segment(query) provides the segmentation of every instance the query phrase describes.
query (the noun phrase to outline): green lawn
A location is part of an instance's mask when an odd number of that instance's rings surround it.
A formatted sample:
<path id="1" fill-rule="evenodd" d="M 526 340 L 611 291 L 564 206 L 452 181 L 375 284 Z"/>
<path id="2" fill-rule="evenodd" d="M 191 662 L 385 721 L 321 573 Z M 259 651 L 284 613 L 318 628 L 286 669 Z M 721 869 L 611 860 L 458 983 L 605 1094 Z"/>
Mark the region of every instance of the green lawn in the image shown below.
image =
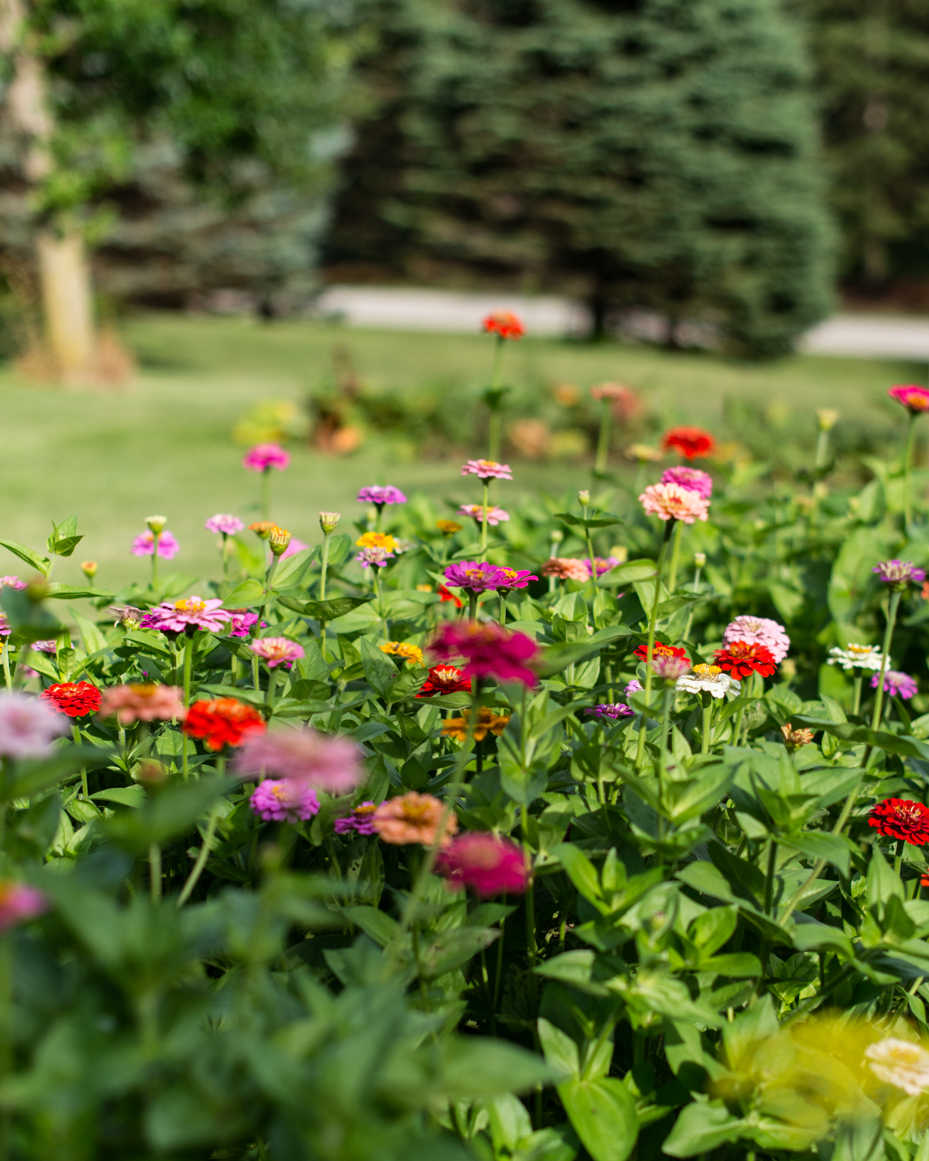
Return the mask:
<path id="1" fill-rule="evenodd" d="M 269 326 L 241 319 L 207 319 L 165 315 L 127 319 L 121 333 L 139 360 L 139 375 L 127 389 L 109 391 L 67 390 L 26 383 L 10 368 L 0 371 L 0 399 L 7 438 L 0 462 L 3 537 L 39 546 L 47 535 L 50 519 L 77 514 L 86 537 L 73 559 L 62 563 L 55 577 L 73 583 L 80 581 L 78 561 L 92 557 L 101 563 L 98 583 L 105 588 L 143 575 L 147 566 L 129 555 L 129 544 L 150 512 L 164 512 L 183 549 L 172 566 L 197 574 L 215 573 L 215 548 L 203 520 L 219 510 L 256 519 L 257 480 L 239 467 L 242 451 L 231 443 L 230 430 L 248 407 L 260 399 L 298 399 L 305 389 L 330 377 L 333 344 L 348 346 L 360 374 L 377 385 L 396 388 L 428 382 L 458 382 L 478 388 L 487 382 L 491 345 L 483 336 L 447 336 L 350 330 L 327 324 L 284 322 Z M 564 380 L 584 387 L 603 379 L 624 380 L 640 390 L 663 419 L 720 425 L 725 398 L 747 398 L 779 409 L 780 429 L 789 440 L 793 421 L 809 433 L 813 408 L 824 405 L 887 424 L 886 386 L 894 382 L 918 380 L 922 373 L 914 364 L 799 356 L 773 364 L 746 365 L 700 354 L 672 354 L 612 344 L 587 346 L 529 337 L 513 347 L 507 377 L 514 383 L 536 388 Z M 380 481 L 443 498 L 478 499 L 458 476 L 459 462 L 390 461 L 387 449 L 369 446 L 352 456 L 334 460 L 297 445 L 289 472 L 275 478 L 274 517 L 306 541 L 317 539 L 316 511 L 321 508 L 354 513 L 354 494 L 359 485 Z M 554 491 L 587 481 L 585 468 L 524 464 L 499 497 L 512 499 L 539 486 Z M 13 557 L 1 552 L 0 571 L 23 569 Z"/>

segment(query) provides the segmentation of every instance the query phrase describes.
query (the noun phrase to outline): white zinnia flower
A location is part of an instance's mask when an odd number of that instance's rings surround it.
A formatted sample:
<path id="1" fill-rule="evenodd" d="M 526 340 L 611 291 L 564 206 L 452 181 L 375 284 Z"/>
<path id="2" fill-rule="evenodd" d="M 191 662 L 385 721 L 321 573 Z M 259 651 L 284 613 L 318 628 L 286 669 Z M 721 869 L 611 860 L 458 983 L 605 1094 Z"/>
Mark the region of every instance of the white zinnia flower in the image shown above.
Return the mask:
<path id="1" fill-rule="evenodd" d="M 889 1037 L 869 1046 L 865 1051 L 865 1057 L 872 1072 L 881 1080 L 913 1096 L 929 1090 L 929 1053 L 919 1045 L 899 1038 Z"/>
<path id="2" fill-rule="evenodd" d="M 833 665 L 838 664 L 846 671 L 855 668 L 859 668 L 880 671 L 883 659 L 880 650 L 877 646 L 849 643 L 846 648 L 833 647 L 829 650 L 830 656 L 828 664 Z"/>
<path id="3" fill-rule="evenodd" d="M 692 672 L 681 677 L 677 680 L 675 689 L 692 693 L 709 692 L 714 698 L 721 699 L 729 692 L 739 693 L 741 687 L 739 682 L 723 671 L 720 667 L 706 664 L 697 664 Z"/>

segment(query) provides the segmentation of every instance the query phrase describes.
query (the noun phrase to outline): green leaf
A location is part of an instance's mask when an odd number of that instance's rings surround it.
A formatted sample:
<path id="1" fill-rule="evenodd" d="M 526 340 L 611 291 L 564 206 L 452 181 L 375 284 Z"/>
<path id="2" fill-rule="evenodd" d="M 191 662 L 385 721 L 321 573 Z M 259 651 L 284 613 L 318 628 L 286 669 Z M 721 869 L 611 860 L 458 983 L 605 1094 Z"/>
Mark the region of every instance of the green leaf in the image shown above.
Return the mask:
<path id="1" fill-rule="evenodd" d="M 524 1092 L 556 1079 L 551 1067 L 536 1055 L 506 1041 L 474 1036 L 453 1036 L 444 1041 L 444 1066 L 441 1073 L 444 1091 L 452 1098 L 463 1099 L 486 1095 L 495 1096 L 502 1092 Z"/>
<path id="2" fill-rule="evenodd" d="M 4 585 L 0 591 L 0 604 L 5 612 L 14 631 L 21 641 L 30 642 L 58 637 L 67 632 L 66 627 L 45 608 L 43 603 L 31 601 L 25 590 L 18 590 Z"/>
<path id="3" fill-rule="evenodd" d="M 90 655 L 103 651 L 108 647 L 105 637 L 96 624 L 77 610 L 72 610 L 71 614 L 78 628 L 85 651 Z"/>
<path id="4" fill-rule="evenodd" d="M 288 597 L 279 597 L 279 603 L 292 610 L 307 616 L 322 620 L 330 621 L 374 600 L 374 594 L 366 594 L 358 596 L 346 596 L 320 601 L 301 601 L 297 599 Z"/>
<path id="5" fill-rule="evenodd" d="M 146 801 L 141 808 L 129 814 L 122 814 L 102 824 L 106 833 L 126 849 L 137 852 L 147 850 L 152 843 L 162 844 L 172 838 L 189 832 L 217 798 L 238 784 L 237 778 L 212 776 L 195 781 L 168 786 Z"/>
<path id="6" fill-rule="evenodd" d="M 886 752 L 929 760 L 929 744 L 907 735 L 895 735 L 885 731 L 874 731 L 867 727 L 844 722 L 837 722 L 797 714 L 793 719 L 795 723 L 821 730 L 847 741 L 869 744 Z"/>
<path id="7" fill-rule="evenodd" d="M 572 1080 L 558 1086 L 557 1091 L 574 1129 L 593 1161 L 626 1161 L 632 1151 L 638 1135 L 638 1123 L 634 1100 L 628 1088 L 618 1079 L 605 1077 L 588 1081 Z"/>
<path id="8" fill-rule="evenodd" d="M 227 609 L 244 608 L 259 606 L 265 601 L 265 593 L 264 586 L 258 581 L 254 579 L 249 579 L 236 586 L 223 603 L 223 607 Z"/>
<path id="9" fill-rule="evenodd" d="M 0 546 L 7 548 L 12 553 L 44 575 L 47 575 L 47 571 L 50 564 L 50 558 L 41 556 L 26 546 L 14 541 L 0 539 Z"/>
<path id="10" fill-rule="evenodd" d="M 358 644 L 363 671 L 366 679 L 373 689 L 383 698 L 387 698 L 393 681 L 398 675 L 397 668 L 387 655 L 365 638 L 360 638 Z"/>
<path id="11" fill-rule="evenodd" d="M 599 577 L 598 584 L 605 587 L 612 587 L 653 578 L 656 574 L 657 567 L 654 561 L 646 559 L 638 559 L 621 564 Z"/>
<path id="12" fill-rule="evenodd" d="M 610 513 L 599 513 L 586 519 L 570 513 L 556 513 L 554 517 L 573 527 L 580 526 L 588 529 L 603 528 L 626 523 L 620 516 Z"/>
<path id="13" fill-rule="evenodd" d="M 709 1102 L 703 1096 L 693 1103 L 685 1106 L 670 1133 L 662 1145 L 662 1152 L 674 1157 L 688 1157 L 713 1150 L 721 1144 L 739 1139 L 744 1121 L 731 1115 L 722 1101 Z"/>
<path id="14" fill-rule="evenodd" d="M 7 801 L 30 796 L 57 784 L 83 767 L 93 768 L 108 763 L 111 758 L 111 751 L 94 746 L 67 745 L 46 758 L 24 759 L 15 764 L 13 779 L 0 797 L 0 801 Z"/>
<path id="15" fill-rule="evenodd" d="M 56 583 L 49 585 L 48 597 L 53 598 L 71 600 L 84 598 L 91 599 L 109 600 L 113 599 L 113 594 L 90 588 L 75 587 Z"/>
<path id="16" fill-rule="evenodd" d="M 538 1023 L 539 1038 L 546 1061 L 559 1072 L 576 1080 L 580 1080 L 580 1059 L 578 1047 L 572 1038 L 544 1018 L 539 1018 Z"/>
<path id="17" fill-rule="evenodd" d="M 561 863 L 578 892 L 591 903 L 599 903 L 603 897 L 596 869 L 584 853 L 572 843 L 559 843 L 549 853 Z"/>
<path id="18" fill-rule="evenodd" d="M 848 846 L 840 836 L 821 832 L 806 832 L 806 831 L 779 837 L 778 842 L 817 860 L 822 860 L 836 866 L 844 877 L 849 876 L 850 858 L 850 851 Z"/>
<path id="19" fill-rule="evenodd" d="M 141 807 L 146 800 L 146 792 L 141 785 L 135 784 L 130 786 L 114 787 L 109 789 L 98 791 L 89 796 L 93 799 L 97 799 L 135 808 Z"/>
<path id="20" fill-rule="evenodd" d="M 272 578 L 272 591 L 278 593 L 297 587 L 308 569 L 316 552 L 316 548 L 308 548 L 299 551 L 291 556 L 281 560 Z"/>
<path id="21" fill-rule="evenodd" d="M 385 912 L 370 906 L 351 906 L 343 908 L 344 914 L 367 935 L 382 947 L 386 947 L 401 931 L 399 923 Z"/>

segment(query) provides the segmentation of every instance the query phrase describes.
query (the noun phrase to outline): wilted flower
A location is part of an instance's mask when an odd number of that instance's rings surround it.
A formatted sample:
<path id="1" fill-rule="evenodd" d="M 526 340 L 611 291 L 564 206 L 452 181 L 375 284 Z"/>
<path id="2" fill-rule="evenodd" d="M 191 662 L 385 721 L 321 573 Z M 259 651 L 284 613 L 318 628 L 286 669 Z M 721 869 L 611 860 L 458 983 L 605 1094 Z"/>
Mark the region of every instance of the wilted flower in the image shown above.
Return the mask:
<path id="1" fill-rule="evenodd" d="M 283 779 L 277 780 L 267 779 L 258 784 L 250 798 L 251 809 L 265 821 L 284 822 L 294 823 L 306 820 L 319 812 L 319 802 L 315 792 L 307 783 Z"/>
<path id="2" fill-rule="evenodd" d="M 929 410 L 929 390 L 917 385 L 897 385 L 889 388 L 887 394 L 896 401 L 900 403 L 912 414 L 917 414 Z"/>
<path id="3" fill-rule="evenodd" d="M 128 629 L 138 627 L 146 614 L 141 609 L 128 605 L 126 606 L 110 606 L 108 611 L 114 616 L 117 625 Z"/>
<path id="4" fill-rule="evenodd" d="M 484 562 L 471 561 L 452 564 L 446 567 L 444 575 L 446 586 L 461 587 L 472 593 L 494 590 L 501 584 L 503 570 L 491 564 Z"/>
<path id="5" fill-rule="evenodd" d="M 134 538 L 132 546 L 132 554 L 138 557 L 155 555 L 155 533 L 149 530 Z M 179 543 L 170 531 L 164 531 L 158 536 L 157 549 L 158 556 L 169 561 L 179 552 Z"/>
<path id="6" fill-rule="evenodd" d="M 714 655 L 715 665 L 732 674 L 739 681 L 757 672 L 764 677 L 774 675 L 776 664 L 772 651 L 764 646 L 743 641 L 731 641 L 726 648 L 716 651 Z"/>
<path id="7" fill-rule="evenodd" d="M 663 437 L 663 445 L 666 450 L 675 450 L 687 460 L 706 456 L 712 453 L 715 448 L 715 441 L 711 435 L 703 429 L 687 426 L 680 426 L 669 430 Z"/>
<path id="8" fill-rule="evenodd" d="M 462 670 L 465 676 L 478 678 L 492 677 L 501 682 L 511 681 L 520 682 L 531 688 L 537 684 L 537 676 L 529 664 L 538 657 L 538 647 L 532 639 L 520 632 L 512 633 L 493 623 L 483 624 L 476 622 L 450 622 L 443 625 L 429 647 L 436 657 L 442 659 L 464 658 L 466 662 Z"/>
<path id="9" fill-rule="evenodd" d="M 308 726 L 295 729 L 281 729 L 248 738 L 236 758 L 233 766 L 238 774 L 272 774 L 296 783 L 307 783 L 332 795 L 341 795 L 352 791 L 366 780 L 366 773 L 361 763 L 361 752 L 356 744 L 347 737 L 324 734 Z"/>
<path id="10" fill-rule="evenodd" d="M 709 500 L 712 494 L 713 482 L 712 478 L 707 472 L 685 466 L 677 466 L 665 470 L 661 477 L 661 484 L 675 484 L 687 490 L 695 492 L 703 498 Z"/>
<path id="11" fill-rule="evenodd" d="M 321 529 L 324 533 L 330 533 L 335 530 L 341 518 L 341 513 L 323 511 L 319 511 L 319 521 Z"/>
<path id="12" fill-rule="evenodd" d="M 638 498 L 642 504 L 646 514 L 658 516 L 663 521 L 675 519 L 691 525 L 697 520 L 705 522 L 708 517 L 709 502 L 698 493 L 674 484 L 659 483 L 647 486 L 645 490 Z"/>
<path id="13" fill-rule="evenodd" d="M 498 894 L 521 894 L 525 892 L 529 879 L 529 868 L 524 850 L 511 840 L 497 837 L 489 833 L 473 832 L 454 839 L 437 857 L 435 867 L 437 873 L 444 876 L 452 889 L 471 888 L 479 898 L 488 898 Z"/>
<path id="14" fill-rule="evenodd" d="M 232 536 L 243 530 L 245 526 L 243 522 L 234 515 L 226 514 L 217 514 L 205 521 L 205 527 L 207 531 L 225 536 Z"/>
<path id="15" fill-rule="evenodd" d="M 929 843 L 929 808 L 917 801 L 890 798 L 874 806 L 869 816 L 869 825 L 877 830 L 879 834 L 890 837 L 914 845 L 924 845 Z"/>
<path id="16" fill-rule="evenodd" d="M 255 471 L 267 471 L 273 468 L 280 470 L 286 469 L 290 462 L 290 454 L 276 443 L 263 443 L 252 447 L 242 460 L 242 465 L 246 470 Z"/>
<path id="17" fill-rule="evenodd" d="M 68 730 L 62 715 L 58 714 L 45 702 L 21 692 L 0 693 L 0 757 L 16 759 L 47 756 L 50 752 L 53 739 Z"/>
<path id="18" fill-rule="evenodd" d="M 424 659 L 423 652 L 418 646 L 410 644 L 392 641 L 379 645 L 379 649 L 386 654 L 400 657 L 411 663 L 422 664 Z"/>
<path id="19" fill-rule="evenodd" d="M 584 561 L 571 558 L 559 558 L 555 557 L 549 559 L 542 567 L 541 572 L 543 576 L 552 576 L 562 580 L 586 581 L 590 579 L 589 569 Z"/>
<path id="20" fill-rule="evenodd" d="M 437 529 L 446 537 L 450 537 L 462 530 L 463 526 L 453 520 L 441 519 L 435 522 Z M 463 506 L 477 508 L 482 507 L 477 505 Z"/>
<path id="21" fill-rule="evenodd" d="M 101 691 L 94 685 L 84 680 L 77 683 L 70 682 L 53 684 L 43 691 L 41 697 L 61 713 L 71 717 L 81 717 L 98 711 L 101 703 Z"/>
<path id="22" fill-rule="evenodd" d="M 903 562 L 896 560 L 879 562 L 871 571 L 878 574 L 882 582 L 888 584 L 893 591 L 901 592 L 911 583 L 921 583 L 926 579 L 924 570 L 916 566 L 911 562 Z"/>
<path id="23" fill-rule="evenodd" d="M 18 924 L 41 914 L 48 910 L 48 899 L 42 891 L 25 883 L 5 879 L 0 881 L 0 932 L 6 932 Z"/>
<path id="24" fill-rule="evenodd" d="M 10 587 L 19 590 L 23 590 L 28 586 L 18 576 L 12 575 L 6 575 L 0 578 L 0 588 L 5 587 Z"/>
<path id="25" fill-rule="evenodd" d="M 265 661 L 270 670 L 284 664 L 290 667 L 294 661 L 304 658 L 305 654 L 302 646 L 284 637 L 266 637 L 254 640 L 249 647 L 252 652 Z"/>
<path id="26" fill-rule="evenodd" d="M 151 683 L 132 683 L 109 687 L 103 691 L 99 712 L 101 717 L 116 716 L 120 726 L 127 726 L 137 721 L 183 719 L 186 713 L 179 688 Z"/>
<path id="27" fill-rule="evenodd" d="M 341 834 L 355 832 L 361 835 L 371 835 L 376 833 L 373 821 L 373 816 L 377 805 L 371 801 L 365 801 L 354 807 L 348 816 L 335 819 L 333 825 L 334 833 Z"/>
<path id="28" fill-rule="evenodd" d="M 676 688 L 681 691 L 693 693 L 709 693 L 713 698 L 721 699 L 730 691 L 738 694 L 740 690 L 740 683 L 716 665 L 699 664 L 694 667 L 692 672 L 679 678 L 676 683 Z"/>
<path id="29" fill-rule="evenodd" d="M 830 648 L 828 664 L 833 665 L 839 664 L 846 671 L 856 668 L 868 669 L 880 671 L 883 662 L 883 657 L 880 650 L 877 646 L 849 643 L 844 649 L 837 646 Z"/>
<path id="30" fill-rule="evenodd" d="M 866 1047 L 864 1055 L 870 1069 L 880 1080 L 897 1088 L 913 1097 L 929 1090 L 929 1053 L 920 1045 L 894 1037 L 889 1037 Z"/>
<path id="31" fill-rule="evenodd" d="M 915 679 L 904 673 L 887 669 L 884 674 L 884 681 L 883 686 L 884 692 L 892 696 L 898 696 L 902 699 L 908 700 L 914 697 L 919 690 Z M 875 673 L 871 680 L 871 687 L 877 689 L 879 681 L 879 674 Z"/>
<path id="32" fill-rule="evenodd" d="M 150 628 L 168 632 L 184 632 L 189 628 L 202 631 L 221 632 L 230 619 L 230 613 L 222 608 L 223 600 L 216 598 L 204 600 L 198 596 L 194 596 L 174 602 L 166 601 L 154 606 L 144 617 L 141 623 L 143 628 Z"/>
<path id="33" fill-rule="evenodd" d="M 407 499 L 400 489 L 389 485 L 384 486 L 370 486 L 361 488 L 357 495 L 357 503 L 371 503 L 378 507 L 389 505 L 405 503 Z"/>
<path id="34" fill-rule="evenodd" d="M 788 722 L 781 726 L 781 731 L 785 745 L 789 751 L 793 752 L 808 744 L 812 743 L 814 738 L 814 730 L 807 728 L 795 728 Z"/>
<path id="35" fill-rule="evenodd" d="M 473 739 L 478 742 L 483 740 L 489 732 L 499 737 L 510 719 L 509 715 L 499 715 L 493 710 L 485 706 L 479 708 L 477 723 L 474 728 Z M 450 737 L 462 743 L 466 740 L 471 711 L 463 709 L 461 717 L 448 718 L 442 723 L 441 732 L 442 736 Z"/>
<path id="36" fill-rule="evenodd" d="M 691 667 L 688 659 L 662 653 L 654 654 L 649 664 L 653 673 L 659 678 L 669 683 L 673 683 L 681 676 L 688 672 Z"/>
<path id="37" fill-rule="evenodd" d="M 431 795 L 412 792 L 389 799 L 379 805 L 374 813 L 373 825 L 382 840 L 390 844 L 405 845 L 418 843 L 426 847 L 432 846 L 436 839 L 445 811 L 443 803 Z M 448 846 L 458 829 L 458 821 L 454 812 L 449 812 L 444 824 L 439 846 Z"/>
<path id="38" fill-rule="evenodd" d="M 224 746 L 239 746 L 246 739 L 266 730 L 265 718 L 255 708 L 230 697 L 220 697 L 210 700 L 198 700 L 190 705 L 183 726 L 184 732 L 192 737 L 203 740 L 208 749 L 215 752 L 222 750 Z"/>
<path id="39" fill-rule="evenodd" d="M 817 424 L 820 431 L 827 432 L 833 429 L 841 414 L 836 410 L 825 408 L 820 408 L 816 410 Z"/>
<path id="40" fill-rule="evenodd" d="M 445 694 L 460 692 L 471 692 L 471 679 L 463 677 L 461 670 L 452 666 L 438 666 L 430 669 L 427 680 L 416 695 L 417 698 L 425 698 Z"/>
<path id="41" fill-rule="evenodd" d="M 788 653 L 791 641 L 782 625 L 772 619 L 745 615 L 740 615 L 727 625 L 722 638 L 724 646 L 736 641 L 761 645 L 767 648 L 771 653 L 775 662 L 780 663 Z"/>
<path id="42" fill-rule="evenodd" d="M 495 526 L 504 521 L 509 521 L 510 517 L 508 513 L 500 507 L 491 505 L 486 506 L 475 504 L 461 504 L 458 510 L 464 515 L 475 519 L 478 523 L 482 523 L 486 514 L 488 526 Z"/>
<path id="43" fill-rule="evenodd" d="M 597 716 L 601 718 L 606 717 L 613 719 L 617 719 L 623 717 L 634 716 L 634 712 L 629 706 L 624 703 L 603 703 L 586 709 L 585 713 Z"/>
<path id="44" fill-rule="evenodd" d="M 483 332 L 496 334 L 500 339 L 508 339 L 517 340 L 523 336 L 525 332 L 523 324 L 516 314 L 508 311 L 496 311 L 485 317 L 483 321 Z"/>
<path id="45" fill-rule="evenodd" d="M 477 476 L 481 479 L 496 478 L 511 480 L 512 476 L 509 465 L 490 460 L 469 460 L 461 467 L 461 476 L 472 474 Z"/>

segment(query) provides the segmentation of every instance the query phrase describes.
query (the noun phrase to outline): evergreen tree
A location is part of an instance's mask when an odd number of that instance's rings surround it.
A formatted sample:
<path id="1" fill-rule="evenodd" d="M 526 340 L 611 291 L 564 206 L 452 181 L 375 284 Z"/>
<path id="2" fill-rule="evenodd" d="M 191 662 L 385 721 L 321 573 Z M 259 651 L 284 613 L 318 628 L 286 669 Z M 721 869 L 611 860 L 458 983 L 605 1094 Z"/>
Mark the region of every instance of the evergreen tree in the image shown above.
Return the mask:
<path id="1" fill-rule="evenodd" d="M 717 323 L 733 346 L 754 353 L 775 354 L 828 309 L 831 237 L 818 166 L 818 145 L 801 34 L 775 0 L 373 0 L 378 45 L 363 64 L 375 107 L 348 162 L 328 255 L 331 263 L 386 263 L 410 276 L 507 279 L 524 286 L 574 291 L 588 297 L 598 329 L 611 307 L 649 307 L 674 321 L 696 317 Z"/>

